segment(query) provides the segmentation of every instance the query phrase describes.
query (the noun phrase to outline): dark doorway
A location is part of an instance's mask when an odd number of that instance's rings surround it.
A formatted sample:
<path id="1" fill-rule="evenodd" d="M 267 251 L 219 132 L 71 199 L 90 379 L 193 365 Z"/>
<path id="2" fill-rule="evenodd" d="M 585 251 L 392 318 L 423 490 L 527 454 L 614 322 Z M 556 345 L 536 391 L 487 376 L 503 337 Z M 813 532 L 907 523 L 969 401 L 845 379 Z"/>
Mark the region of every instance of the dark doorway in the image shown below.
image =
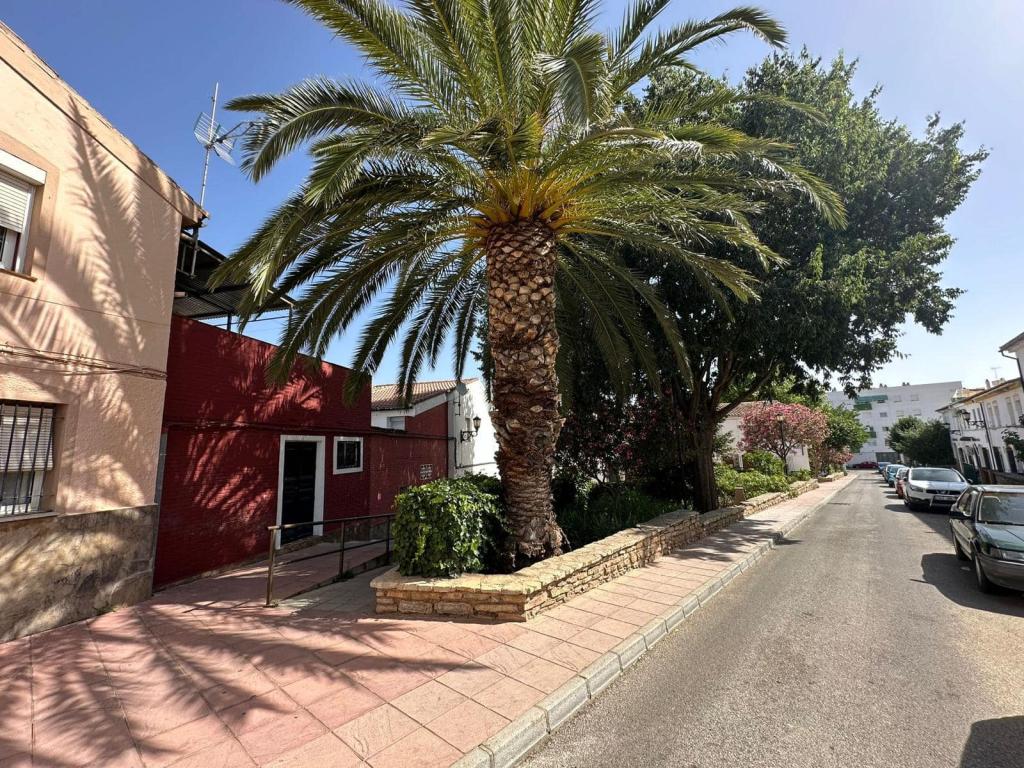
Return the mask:
<path id="1" fill-rule="evenodd" d="M 286 441 L 284 445 L 284 460 L 282 484 L 281 515 L 281 524 L 287 524 L 314 521 L 316 493 L 318 442 Z M 281 543 L 285 544 L 312 535 L 314 526 L 303 526 L 281 531 Z"/>

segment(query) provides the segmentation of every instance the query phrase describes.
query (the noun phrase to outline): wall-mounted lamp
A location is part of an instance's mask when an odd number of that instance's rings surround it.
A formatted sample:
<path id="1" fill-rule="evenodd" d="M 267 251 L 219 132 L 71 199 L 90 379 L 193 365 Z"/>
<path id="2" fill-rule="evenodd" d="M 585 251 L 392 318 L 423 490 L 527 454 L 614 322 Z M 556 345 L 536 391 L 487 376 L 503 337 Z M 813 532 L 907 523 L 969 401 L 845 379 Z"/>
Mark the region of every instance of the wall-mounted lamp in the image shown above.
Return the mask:
<path id="1" fill-rule="evenodd" d="M 475 416 L 472 421 L 474 429 L 472 431 L 466 430 L 460 432 L 460 442 L 465 442 L 473 440 L 478 433 L 481 425 L 481 419 L 479 416 Z"/>

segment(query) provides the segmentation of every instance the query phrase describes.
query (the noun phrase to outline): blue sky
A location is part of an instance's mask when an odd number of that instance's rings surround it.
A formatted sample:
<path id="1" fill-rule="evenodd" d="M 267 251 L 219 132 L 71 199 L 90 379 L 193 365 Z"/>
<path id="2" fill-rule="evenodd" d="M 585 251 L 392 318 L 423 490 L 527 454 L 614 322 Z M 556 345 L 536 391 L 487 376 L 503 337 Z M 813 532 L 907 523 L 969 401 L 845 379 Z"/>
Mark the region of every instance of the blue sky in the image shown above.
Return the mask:
<path id="1" fill-rule="evenodd" d="M 997 347 L 1024 330 L 1024 264 L 1019 239 L 1024 159 L 1018 134 L 1024 118 L 1024 92 L 1018 79 L 1024 70 L 1024 2 L 1016 0 L 764 0 L 759 3 L 788 28 L 792 47 L 804 46 L 827 59 L 841 50 L 860 61 L 857 84 L 861 94 L 881 82 L 880 105 L 885 116 L 899 118 L 919 134 L 929 113 L 940 111 L 946 120 L 967 120 L 967 147 L 983 144 L 993 152 L 967 201 L 948 222 L 958 242 L 945 268 L 945 282 L 967 289 L 941 338 L 908 326 L 900 348 L 908 357 L 888 364 L 874 381 L 890 385 L 959 379 L 972 386 L 992 377 L 996 365 L 1001 376 L 1014 375 L 1014 363 L 999 356 Z M 6 0 L 0 17 L 91 103 L 190 192 L 197 196 L 203 155 L 190 133 L 196 115 L 207 108 L 213 83 L 218 80 L 224 97 L 281 89 L 307 76 L 358 77 L 364 70 L 359 57 L 295 9 L 274 0 L 102 0 Z M 214 247 L 230 253 L 300 181 L 308 161 L 301 153 L 286 160 L 271 176 L 255 186 L 233 168 L 214 160 L 206 202 L 212 217 L 202 236 Z M 727 45 L 706 49 L 695 61 L 705 69 L 736 78 L 768 52 L 763 44 L 739 35 Z M 663 22 L 712 15 L 740 2 L 678 0 L 662 17 Z M 354 335 L 336 340 L 327 358 L 343 364 L 349 361 Z M 607 2 L 603 22 L 609 28 L 622 16 L 623 0 Z M 274 322 L 250 326 L 252 335 L 274 340 Z M 395 362 L 392 355 L 375 378 L 379 382 L 394 380 Z M 436 369 L 438 377 L 451 374 L 447 362 Z"/>

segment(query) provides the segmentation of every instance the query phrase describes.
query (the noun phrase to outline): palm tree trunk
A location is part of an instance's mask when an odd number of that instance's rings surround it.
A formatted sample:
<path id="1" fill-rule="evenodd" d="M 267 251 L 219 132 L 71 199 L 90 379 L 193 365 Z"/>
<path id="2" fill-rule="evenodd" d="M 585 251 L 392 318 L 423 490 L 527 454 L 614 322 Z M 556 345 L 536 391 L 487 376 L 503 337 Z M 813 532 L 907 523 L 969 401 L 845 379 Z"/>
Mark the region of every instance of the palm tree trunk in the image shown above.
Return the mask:
<path id="1" fill-rule="evenodd" d="M 556 251 L 552 232 L 546 226 L 532 222 L 519 222 L 493 228 L 487 240 L 488 318 L 488 340 L 494 367 L 492 395 L 495 412 L 493 420 L 498 444 L 497 463 L 502 478 L 512 537 L 513 557 L 517 565 L 560 553 L 563 535 L 554 517 L 551 484 L 555 447 L 561 426 L 560 401 L 555 363 L 559 343 L 555 323 L 555 285 Z"/>

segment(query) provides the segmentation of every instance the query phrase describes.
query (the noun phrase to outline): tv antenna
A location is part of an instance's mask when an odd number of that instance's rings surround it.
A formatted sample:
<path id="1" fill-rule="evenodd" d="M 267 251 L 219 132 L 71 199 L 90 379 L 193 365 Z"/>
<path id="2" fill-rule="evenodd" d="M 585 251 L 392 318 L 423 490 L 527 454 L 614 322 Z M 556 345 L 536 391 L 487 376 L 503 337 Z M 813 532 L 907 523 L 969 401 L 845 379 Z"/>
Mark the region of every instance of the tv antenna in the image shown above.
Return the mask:
<path id="1" fill-rule="evenodd" d="M 216 122 L 216 117 L 219 92 L 219 83 L 215 83 L 211 101 L 211 110 L 209 114 L 201 113 L 195 122 L 193 132 L 196 139 L 204 148 L 205 152 L 199 206 L 204 207 L 205 197 L 211 153 L 215 153 L 219 158 L 232 165 L 236 164 L 232 155 L 237 140 L 247 134 L 253 125 L 250 121 L 243 121 L 229 129 Z"/>

